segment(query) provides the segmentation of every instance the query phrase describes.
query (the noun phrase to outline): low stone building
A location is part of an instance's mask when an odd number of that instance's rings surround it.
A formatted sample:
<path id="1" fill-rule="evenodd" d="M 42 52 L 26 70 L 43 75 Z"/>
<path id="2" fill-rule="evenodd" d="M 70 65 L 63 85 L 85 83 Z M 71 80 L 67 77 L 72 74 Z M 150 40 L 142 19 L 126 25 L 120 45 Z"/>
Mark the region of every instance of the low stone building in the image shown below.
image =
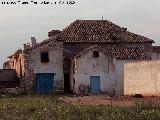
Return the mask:
<path id="1" fill-rule="evenodd" d="M 41 42 L 42 43 L 37 43 L 34 37 L 31 38 L 31 44 L 24 44 L 24 48 L 22 51 L 22 55 L 24 59 L 22 66 L 22 73 L 24 81 L 25 90 L 29 90 L 31 92 L 45 93 L 56 92 L 74 92 L 78 94 L 82 92 L 87 93 L 97 94 L 102 93 L 122 95 L 124 94 L 124 64 L 129 62 L 147 60 L 151 60 L 154 55 L 154 48 L 151 44 L 155 42 L 154 41 L 146 37 L 129 32 L 126 28 L 121 27 L 109 21 L 105 20 L 76 20 L 67 27 L 61 31 L 57 30 L 53 30 L 48 33 L 48 39 Z M 154 59 L 158 59 L 155 56 Z M 12 63 L 10 58 L 10 62 Z"/>
<path id="2" fill-rule="evenodd" d="M 46 40 L 39 44 L 37 44 L 31 47 L 31 46 L 24 49 L 24 58 L 25 58 L 24 62 L 25 72 L 25 83 L 26 89 L 32 91 L 32 92 L 45 93 L 50 93 L 54 91 L 58 91 L 62 92 L 63 90 L 63 81 L 64 83 L 63 74 L 63 43 L 61 42 L 56 42 L 54 37 L 53 37 Z"/>

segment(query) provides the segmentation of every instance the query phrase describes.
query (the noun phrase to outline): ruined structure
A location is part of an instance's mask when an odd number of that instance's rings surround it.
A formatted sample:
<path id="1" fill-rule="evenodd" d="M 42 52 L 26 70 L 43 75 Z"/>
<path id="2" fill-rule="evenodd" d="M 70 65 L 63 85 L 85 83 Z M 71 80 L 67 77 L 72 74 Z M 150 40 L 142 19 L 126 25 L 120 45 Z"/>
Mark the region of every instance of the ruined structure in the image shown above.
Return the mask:
<path id="1" fill-rule="evenodd" d="M 31 44 L 24 44 L 24 48 L 22 52 L 22 55 L 24 59 L 22 66 L 22 75 L 24 75 L 24 82 L 25 90 L 28 90 L 32 92 L 44 93 L 57 92 L 68 92 L 72 91 L 78 94 L 81 93 L 88 93 L 97 94 L 102 93 L 122 95 L 124 94 L 124 64 L 132 61 L 151 60 L 154 55 L 156 50 L 151 44 L 155 42 L 148 38 L 130 32 L 125 28 L 119 26 L 109 21 L 105 20 L 76 20 L 63 30 L 61 31 L 57 30 L 53 30 L 48 33 L 48 39 L 40 43 L 36 43 L 36 40 L 33 36 L 31 39 Z M 155 60 L 159 58 L 154 57 Z"/>
<path id="2" fill-rule="evenodd" d="M 24 61 L 23 50 L 22 49 L 18 49 L 14 54 L 8 57 L 10 60 L 5 63 L 4 62 L 3 68 L 6 69 L 14 69 L 16 71 L 17 75 L 19 78 L 23 78 L 24 76 Z"/>

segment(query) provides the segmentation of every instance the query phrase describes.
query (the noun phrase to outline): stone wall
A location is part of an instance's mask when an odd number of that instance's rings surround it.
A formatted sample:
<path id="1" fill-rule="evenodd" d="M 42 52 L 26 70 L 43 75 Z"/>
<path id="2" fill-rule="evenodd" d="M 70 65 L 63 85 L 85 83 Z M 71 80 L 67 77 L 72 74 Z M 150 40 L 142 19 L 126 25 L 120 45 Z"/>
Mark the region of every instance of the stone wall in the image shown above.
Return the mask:
<path id="1" fill-rule="evenodd" d="M 24 77 L 24 56 L 22 51 L 21 53 L 15 54 L 10 57 L 9 63 L 10 69 L 14 69 L 16 72 L 18 77 L 20 78 Z"/>
<path id="2" fill-rule="evenodd" d="M 54 73 L 54 89 L 57 91 L 63 91 L 64 78 L 63 77 L 63 44 L 60 42 L 56 42 L 52 41 L 50 42 L 49 42 L 33 49 L 31 49 L 25 50 L 25 78 L 26 90 L 31 90 L 29 91 L 35 92 L 36 82 L 36 73 Z M 42 63 L 41 60 L 41 52 L 45 52 L 44 51 L 48 52 L 49 56 L 49 62 L 47 63 Z"/>

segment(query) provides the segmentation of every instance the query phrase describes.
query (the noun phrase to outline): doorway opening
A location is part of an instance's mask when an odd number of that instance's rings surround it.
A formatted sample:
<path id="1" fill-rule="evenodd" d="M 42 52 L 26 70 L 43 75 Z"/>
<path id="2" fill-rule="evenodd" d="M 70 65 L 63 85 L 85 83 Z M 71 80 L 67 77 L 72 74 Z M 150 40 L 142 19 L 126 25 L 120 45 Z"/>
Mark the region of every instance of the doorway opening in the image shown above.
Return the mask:
<path id="1" fill-rule="evenodd" d="M 64 92 L 67 93 L 71 93 L 71 89 L 70 80 L 70 74 L 68 73 L 64 73 Z"/>

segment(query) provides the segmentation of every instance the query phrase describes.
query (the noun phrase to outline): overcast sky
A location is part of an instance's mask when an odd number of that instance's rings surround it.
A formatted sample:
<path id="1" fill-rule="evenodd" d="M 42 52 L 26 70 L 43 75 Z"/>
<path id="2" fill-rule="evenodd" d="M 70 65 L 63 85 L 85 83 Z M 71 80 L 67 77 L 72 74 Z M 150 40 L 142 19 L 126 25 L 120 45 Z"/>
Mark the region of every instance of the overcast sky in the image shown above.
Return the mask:
<path id="1" fill-rule="evenodd" d="M 103 15 L 103 18 L 123 27 L 127 27 L 129 31 L 148 37 L 156 41 L 156 45 L 160 45 L 160 14 L 159 16 L 160 8 L 160 0 L 75 0 L 76 3 L 72 5 L 63 4 L 59 5 L 55 4 L 49 5 L 35 5 L 31 4 L 27 5 L 23 5 L 19 4 L 15 5 L 3 5 L 0 3 L 0 68 L 2 68 L 2 64 L 6 61 L 8 56 L 14 53 L 17 49 L 22 48 L 24 43 L 30 42 L 30 37 L 35 36 L 38 42 L 42 41 L 47 38 L 48 31 L 53 29 L 57 29 L 61 30 L 77 19 L 96 19 L 101 20 Z M 45 0 L 54 2 L 59 0 Z M 0 2 L 4 1 L 12 1 L 10 0 L 0 0 Z M 65 2 L 68 0 L 60 0 Z M 38 3 L 41 0 L 37 0 Z M 23 2 L 24 0 L 20 1 Z M 16 0 L 11 0 L 14 1 Z"/>

